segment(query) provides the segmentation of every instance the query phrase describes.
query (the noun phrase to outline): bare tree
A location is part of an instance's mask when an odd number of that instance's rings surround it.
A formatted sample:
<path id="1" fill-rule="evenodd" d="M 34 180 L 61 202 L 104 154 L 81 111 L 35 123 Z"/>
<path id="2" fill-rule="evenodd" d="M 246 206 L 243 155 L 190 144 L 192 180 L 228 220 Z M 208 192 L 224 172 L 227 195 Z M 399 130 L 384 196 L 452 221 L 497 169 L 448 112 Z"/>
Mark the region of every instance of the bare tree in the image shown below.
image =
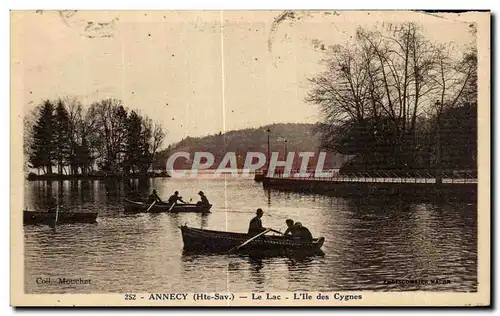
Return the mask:
<path id="1" fill-rule="evenodd" d="M 443 117 L 445 112 L 457 107 L 461 103 L 477 103 L 477 58 L 474 51 L 468 51 L 464 53 L 462 60 L 457 62 L 451 58 L 447 47 L 442 46 L 438 48 L 435 61 L 435 66 L 430 76 L 436 87 L 435 101 L 429 109 L 431 114 L 435 119 L 436 155 L 435 160 L 435 164 L 440 170 L 441 167 L 443 139 L 442 134 Z M 438 169 L 437 181 L 441 183 L 441 177 L 440 172 Z"/>
<path id="2" fill-rule="evenodd" d="M 102 140 L 101 142 L 96 142 L 102 147 L 98 149 L 105 155 L 103 157 L 99 157 L 103 171 L 109 172 L 113 174 L 117 173 L 124 155 L 123 145 L 126 134 L 126 122 L 127 112 L 120 100 L 112 99 L 107 99 L 100 102 L 92 104 L 89 113 L 92 124 L 96 129 L 93 131 L 98 133 Z"/>
<path id="3" fill-rule="evenodd" d="M 160 124 L 145 116 L 142 120 L 142 131 L 141 131 L 143 151 L 141 167 L 141 172 L 146 173 L 150 169 L 153 163 L 157 153 L 162 144 L 165 134 Z"/>
<path id="4" fill-rule="evenodd" d="M 415 23 L 405 23 L 398 25 L 385 25 L 383 29 L 370 31 L 361 28 L 357 30 L 355 42 L 334 47 L 326 60 L 326 70 L 309 80 L 313 86 L 305 100 L 318 105 L 324 117 L 324 124 L 320 125 L 323 145 L 328 148 L 337 149 L 351 147 L 349 154 L 356 152 L 358 156 L 368 155 L 373 157 L 378 151 L 390 149 L 394 164 L 408 167 L 416 161 L 418 152 L 417 135 L 417 124 L 421 115 L 441 115 L 445 106 L 455 106 L 464 95 L 470 82 L 474 80 L 474 72 L 477 66 L 471 57 L 465 58 L 460 63 L 452 57 L 450 45 L 436 45 L 425 38 L 421 29 Z M 365 139 L 364 146 L 358 139 Z M 383 157 L 389 157 L 387 152 Z"/>
<path id="5" fill-rule="evenodd" d="M 64 166 L 69 166 L 71 175 L 81 174 L 86 175 L 95 167 L 109 175 L 121 175 L 133 172 L 137 169 L 146 175 L 162 145 L 165 134 L 161 125 L 147 117 L 140 116 L 135 110 L 129 113 L 120 100 L 108 99 L 93 103 L 90 107 L 86 108 L 75 98 L 65 97 L 57 101 L 57 109 L 53 108 L 52 104 L 48 99 L 44 104 L 47 108 L 44 112 L 41 105 L 26 115 L 24 125 L 24 151 L 27 158 L 25 168 L 44 168 L 50 171 L 49 163 L 57 162 L 60 175 Z M 52 148 L 54 143 L 58 148 Z"/>
<path id="6" fill-rule="evenodd" d="M 38 113 L 40 113 L 41 105 L 37 105 L 37 106 L 27 113 L 23 119 L 23 151 L 25 159 L 24 160 L 24 168 L 26 172 L 31 168 L 28 162 L 28 157 L 30 157 L 34 140 L 33 128 L 36 123 Z"/>
<path id="7" fill-rule="evenodd" d="M 313 85 L 313 89 L 308 94 L 307 101 L 318 104 L 327 121 L 331 122 L 340 123 L 351 120 L 363 120 L 367 106 L 369 91 L 368 81 L 369 79 L 369 69 L 367 69 L 367 61 L 363 59 L 363 53 L 357 46 L 350 46 L 344 47 L 339 45 L 332 48 L 332 53 L 331 57 L 325 60 L 327 70 L 315 77 L 309 80 Z"/>
<path id="8" fill-rule="evenodd" d="M 153 156 L 156 155 L 156 154 L 161 147 L 165 136 L 165 132 L 163 130 L 162 126 L 158 122 L 154 122 L 153 125 L 153 131 L 152 146 L 152 150 Z"/>
<path id="9" fill-rule="evenodd" d="M 424 38 L 418 26 L 413 23 L 406 23 L 396 27 L 389 27 L 389 32 L 370 32 L 360 29 L 357 33 L 357 38 L 361 46 L 373 56 L 373 64 L 370 77 L 373 88 L 378 92 L 373 96 L 380 99 L 372 101 L 379 105 L 385 116 L 391 118 L 398 133 L 400 141 L 408 135 L 414 135 L 417 116 L 428 101 L 426 97 L 435 90 L 434 85 L 428 83 L 429 72 L 431 71 L 435 57 L 435 48 L 428 40 Z"/>

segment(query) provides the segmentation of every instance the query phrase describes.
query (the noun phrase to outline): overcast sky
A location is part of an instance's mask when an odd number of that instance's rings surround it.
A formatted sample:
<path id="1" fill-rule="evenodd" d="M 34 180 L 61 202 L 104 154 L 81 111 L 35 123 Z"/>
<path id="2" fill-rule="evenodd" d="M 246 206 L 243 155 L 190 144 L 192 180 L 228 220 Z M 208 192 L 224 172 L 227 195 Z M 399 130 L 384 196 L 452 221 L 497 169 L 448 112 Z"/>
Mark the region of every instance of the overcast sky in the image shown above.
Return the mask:
<path id="1" fill-rule="evenodd" d="M 339 44 L 349 40 L 358 26 L 372 27 L 377 24 L 410 20 L 423 24 L 427 35 L 438 42 L 451 41 L 460 46 L 472 41 L 466 17 L 454 15 L 444 18 L 421 13 L 338 12 L 307 12 L 285 15 L 278 11 L 172 12 L 157 11 L 137 12 L 59 12 L 16 12 L 12 16 L 12 61 L 22 75 L 17 78 L 23 85 L 23 100 L 14 100 L 14 107 L 24 107 L 25 113 L 43 100 L 69 96 L 78 98 L 85 104 L 108 97 L 121 99 L 127 108 L 136 109 L 161 123 L 168 132 L 164 146 L 188 136 L 199 136 L 248 127 L 255 127 L 277 122 L 315 122 L 319 120 L 317 108 L 303 101 L 309 88 L 307 79 L 323 69 L 319 62 L 324 54 L 321 45 Z"/>

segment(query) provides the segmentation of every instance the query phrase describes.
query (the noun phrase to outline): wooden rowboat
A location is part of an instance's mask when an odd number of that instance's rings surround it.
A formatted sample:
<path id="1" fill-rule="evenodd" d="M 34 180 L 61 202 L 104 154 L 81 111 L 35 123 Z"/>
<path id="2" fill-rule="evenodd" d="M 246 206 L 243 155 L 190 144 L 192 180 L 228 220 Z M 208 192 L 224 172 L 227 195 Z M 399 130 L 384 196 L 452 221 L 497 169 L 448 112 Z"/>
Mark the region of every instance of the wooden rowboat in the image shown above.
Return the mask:
<path id="1" fill-rule="evenodd" d="M 184 250 L 206 252 L 206 253 L 221 252 L 226 252 L 240 245 L 249 239 L 249 235 L 245 233 L 241 233 L 218 231 L 192 228 L 185 225 L 180 227 L 184 245 Z M 322 237 L 314 239 L 312 242 L 304 242 L 278 235 L 264 235 L 249 243 L 240 249 L 240 252 L 250 252 L 254 251 L 259 252 L 261 251 L 297 253 L 311 253 L 320 252 L 325 239 Z"/>
<path id="2" fill-rule="evenodd" d="M 88 223 L 97 223 L 98 212 L 76 212 L 62 211 L 58 212 L 57 224 L 65 224 Z M 37 225 L 35 224 L 54 225 L 56 213 L 52 211 L 47 212 L 37 211 L 31 211 L 23 210 L 23 219 L 24 225 Z"/>
<path id="3" fill-rule="evenodd" d="M 158 213 L 164 212 L 179 213 L 187 212 L 200 213 L 209 213 L 212 206 L 212 204 L 205 205 L 189 204 L 176 204 L 171 210 L 171 204 L 167 203 L 157 203 L 147 212 Z M 146 202 L 140 201 L 133 201 L 128 199 L 124 199 L 124 207 L 126 212 L 139 213 L 147 211 L 151 204 Z"/>

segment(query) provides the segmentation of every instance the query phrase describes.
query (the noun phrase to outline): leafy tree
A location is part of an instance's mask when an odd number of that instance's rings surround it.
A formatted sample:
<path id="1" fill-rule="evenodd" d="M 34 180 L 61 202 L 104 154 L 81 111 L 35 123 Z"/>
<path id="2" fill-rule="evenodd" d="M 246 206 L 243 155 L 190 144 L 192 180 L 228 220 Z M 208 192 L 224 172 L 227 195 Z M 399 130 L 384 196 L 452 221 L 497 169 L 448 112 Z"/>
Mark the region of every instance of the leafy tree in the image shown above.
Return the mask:
<path id="1" fill-rule="evenodd" d="M 442 166 L 446 169 L 477 169 L 477 163 L 477 104 L 468 103 L 461 106 L 445 110 L 442 116 L 441 123 L 441 136 L 443 141 L 442 148 Z"/>
<path id="2" fill-rule="evenodd" d="M 54 128 L 54 107 L 50 100 L 45 100 L 40 110 L 38 119 L 36 123 L 33 127 L 33 140 L 31 143 L 31 149 L 29 159 L 32 168 L 43 168 L 46 174 L 52 174 L 52 168 L 54 161 L 56 148 L 55 147 L 55 143 L 53 138 Z"/>
<path id="3" fill-rule="evenodd" d="M 70 131 L 70 123 L 68 113 L 63 103 L 60 99 L 57 103 L 57 106 L 55 110 L 54 122 L 53 135 L 53 139 L 55 147 L 55 157 L 58 169 L 58 174 L 63 174 L 64 165 L 69 164 L 72 152 L 72 146 Z"/>
<path id="4" fill-rule="evenodd" d="M 75 175 L 79 173 L 87 174 L 96 167 L 107 174 L 112 175 L 135 173 L 139 172 L 146 175 L 155 160 L 165 134 L 161 126 L 147 117 L 140 116 L 137 111 L 128 112 L 119 99 L 107 99 L 94 103 L 86 110 L 77 99 L 64 98 L 58 100 L 56 108 L 50 100 L 46 101 L 30 115 L 25 118 L 24 145 L 24 150 L 31 168 L 43 168 L 47 174 L 51 174 L 53 165 L 57 165 L 58 173 L 62 174 L 66 166 L 69 166 L 69 173 Z"/>
<path id="5" fill-rule="evenodd" d="M 141 144 L 142 136 L 141 138 L 142 121 L 141 117 L 134 111 L 132 111 L 127 119 L 126 123 L 127 129 L 127 135 L 125 143 L 125 156 L 123 164 L 124 171 L 127 175 L 131 170 L 134 174 L 139 165 L 142 148 Z"/>

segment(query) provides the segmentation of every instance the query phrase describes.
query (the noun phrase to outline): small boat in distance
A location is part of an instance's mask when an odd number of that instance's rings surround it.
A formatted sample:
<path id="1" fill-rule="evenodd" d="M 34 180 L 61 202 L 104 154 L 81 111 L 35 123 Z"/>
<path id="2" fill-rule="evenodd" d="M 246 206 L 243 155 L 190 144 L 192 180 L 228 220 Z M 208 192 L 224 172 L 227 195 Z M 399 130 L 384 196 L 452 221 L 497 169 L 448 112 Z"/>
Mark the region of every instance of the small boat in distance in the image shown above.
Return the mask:
<path id="1" fill-rule="evenodd" d="M 57 225 L 64 224 L 89 223 L 97 223 L 98 212 L 83 212 L 59 211 L 57 215 Z M 48 225 L 54 225 L 56 218 L 56 211 L 33 211 L 23 210 L 23 221 L 24 225 L 35 225 L 39 224 Z"/>
<path id="2" fill-rule="evenodd" d="M 169 203 L 156 203 L 150 210 L 151 203 L 140 201 L 135 201 L 127 199 L 124 199 L 124 206 L 125 212 L 134 213 L 139 213 L 146 212 L 149 208 L 148 212 L 157 213 L 165 212 L 178 213 L 182 213 L 186 212 L 193 213 L 209 213 L 212 206 L 212 204 L 205 205 L 191 204 L 176 204 L 171 208 L 172 205 Z"/>
<path id="3" fill-rule="evenodd" d="M 235 247 L 238 247 L 249 239 L 249 235 L 245 233 L 227 232 L 193 228 L 184 225 L 179 227 L 181 230 L 184 246 L 184 250 L 204 252 L 205 253 L 221 253 L 229 251 Z M 305 242 L 278 235 L 264 235 L 249 243 L 238 251 L 247 253 L 256 252 L 294 253 L 322 253 L 321 248 L 325 240 L 323 237 L 313 239 L 313 242 Z"/>
<path id="4" fill-rule="evenodd" d="M 267 170 L 259 170 L 255 172 L 254 177 L 254 181 L 258 182 L 262 182 L 266 176 L 267 174 Z"/>

